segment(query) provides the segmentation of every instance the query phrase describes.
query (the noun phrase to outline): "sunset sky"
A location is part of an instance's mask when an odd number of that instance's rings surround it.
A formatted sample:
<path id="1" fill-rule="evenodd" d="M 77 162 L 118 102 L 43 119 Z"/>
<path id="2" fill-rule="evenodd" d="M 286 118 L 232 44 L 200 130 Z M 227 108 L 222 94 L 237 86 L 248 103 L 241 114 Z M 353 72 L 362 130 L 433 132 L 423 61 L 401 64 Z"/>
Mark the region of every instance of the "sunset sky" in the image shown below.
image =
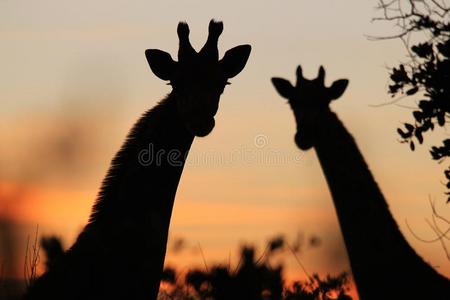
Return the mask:
<path id="1" fill-rule="evenodd" d="M 191 41 L 197 49 L 206 41 L 208 21 L 213 18 L 224 21 L 224 30 L 219 43 L 221 55 L 228 49 L 240 44 L 252 44 L 252 53 L 244 71 L 231 81 L 222 97 L 214 131 L 208 137 L 195 139 L 178 191 L 170 231 L 171 242 L 181 238 L 188 244 L 182 252 L 175 252 L 169 247 L 166 263 L 181 268 L 203 265 L 199 244 L 208 264 L 228 261 L 231 252 L 232 263 L 237 263 L 237 248 L 245 243 L 254 243 L 261 251 L 267 239 L 281 233 L 293 242 L 300 232 L 306 237 L 317 236 L 322 240 L 318 248 L 306 247 L 299 256 L 309 272 L 336 273 L 349 268 L 332 200 L 314 151 L 300 152 L 294 144 L 295 122 L 289 107 L 270 84 L 270 77 L 277 76 L 294 80 L 295 68 L 301 63 L 306 78 L 315 77 L 321 64 L 327 69 L 327 84 L 338 78 L 349 78 L 350 84 L 344 96 L 331 105 L 355 138 L 407 239 L 424 258 L 441 273 L 450 276 L 450 265 L 439 243 L 428 244 L 417 240 L 406 227 L 406 220 L 417 235 L 427 239 L 435 237 L 424 219 L 431 217 L 430 199 L 434 200 L 442 214 L 450 217 L 449 207 L 445 205 L 443 170 L 445 166 L 429 159 L 428 147 L 447 133 L 438 131 L 413 153 L 400 141 L 395 129 L 412 118 L 410 109 L 393 105 L 380 105 L 392 100 L 387 93 L 389 68 L 406 59 L 406 52 L 399 40 L 369 41 L 367 36 L 383 36 L 395 32 L 392 24 L 370 21 L 379 14 L 375 8 L 377 1 L 300 1 L 219 1 L 109 1 L 3 0 L 0 5 L 0 219 L 13 221 L 23 242 L 39 223 L 40 235 L 55 234 L 63 237 L 66 246 L 70 246 L 89 216 L 91 206 L 111 159 L 122 143 L 126 134 L 141 113 L 153 106 L 170 91 L 170 87 L 151 73 L 144 55 L 145 48 L 158 48 L 168 52 L 175 58 L 178 47 L 176 28 L 179 21 L 187 21 L 191 30 Z M 284 257 L 289 278 L 305 279 L 304 275 L 293 257 L 287 253 Z M 415 105 L 409 99 L 403 105 Z M 26 251 L 21 244 L 20 255 Z"/>

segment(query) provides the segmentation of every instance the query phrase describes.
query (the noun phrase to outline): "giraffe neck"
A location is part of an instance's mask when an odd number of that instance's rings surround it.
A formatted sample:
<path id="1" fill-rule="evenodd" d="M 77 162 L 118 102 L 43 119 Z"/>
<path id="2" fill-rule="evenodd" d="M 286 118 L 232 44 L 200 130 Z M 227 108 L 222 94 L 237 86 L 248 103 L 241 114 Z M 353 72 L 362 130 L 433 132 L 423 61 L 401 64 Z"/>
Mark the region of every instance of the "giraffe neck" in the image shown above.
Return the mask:
<path id="1" fill-rule="evenodd" d="M 390 212 L 387 204 L 354 140 L 334 113 L 328 111 L 318 123 L 315 142 L 315 149 L 332 195 L 348 254 L 354 277 L 361 299 L 382 299 L 389 290 L 398 291 L 403 298 L 413 288 L 426 287 L 425 282 L 430 281 L 431 287 L 441 281 L 448 285 L 447 281 L 440 276 L 417 255 L 404 238 Z"/>
<path id="2" fill-rule="evenodd" d="M 104 180 L 88 224 L 80 234 L 75 243 L 65 254 L 59 265 L 44 274 L 28 292 L 29 299 L 61 299 L 62 294 L 67 299 L 156 299 L 164 263 L 170 221 L 176 190 L 185 164 L 185 160 L 194 138 L 186 129 L 177 112 L 177 101 L 172 93 L 154 108 L 145 113 L 132 129 L 122 147 L 116 155 Z"/>
<path id="3" fill-rule="evenodd" d="M 145 113 L 132 129 L 125 143 L 112 162 L 111 167 L 104 181 L 96 203 L 93 210 L 87 230 L 98 227 L 101 233 L 106 233 L 106 243 L 124 243 L 126 248 L 121 250 L 129 254 L 127 259 L 141 265 L 130 272 L 129 266 L 125 266 L 123 277 L 128 276 L 142 282 L 141 290 L 147 299 L 156 298 L 164 263 L 170 221 L 176 192 L 188 153 L 193 141 L 194 136 L 186 130 L 185 126 L 178 113 L 177 106 L 177 101 L 173 92 L 154 108 Z M 135 288 L 132 283 L 125 289 L 129 291 Z M 111 226 L 117 230 L 113 233 Z"/>
<path id="4" fill-rule="evenodd" d="M 144 114 L 131 130 L 124 144 L 112 161 L 111 166 L 104 180 L 90 218 L 89 226 L 101 225 L 105 222 L 115 221 L 125 216 L 151 218 L 156 213 L 163 223 L 164 227 L 168 226 L 177 187 L 184 167 L 185 161 L 192 143 L 194 136 L 186 130 L 185 126 L 177 111 L 177 101 L 172 93 L 155 107 Z"/>

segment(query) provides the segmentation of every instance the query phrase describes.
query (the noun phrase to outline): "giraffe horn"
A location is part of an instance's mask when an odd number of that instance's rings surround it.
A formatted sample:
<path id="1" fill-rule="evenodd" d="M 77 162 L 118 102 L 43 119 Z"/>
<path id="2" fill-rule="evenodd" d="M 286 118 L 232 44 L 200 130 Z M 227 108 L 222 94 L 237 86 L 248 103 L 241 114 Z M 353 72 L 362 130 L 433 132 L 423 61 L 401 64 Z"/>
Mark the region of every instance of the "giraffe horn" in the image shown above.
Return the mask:
<path id="1" fill-rule="evenodd" d="M 179 61 L 184 60 L 192 56 L 196 53 L 189 40 L 189 34 L 190 32 L 188 24 L 185 22 L 180 22 L 178 25 L 177 29 L 177 33 L 179 38 L 179 46 L 178 57 Z"/>
<path id="2" fill-rule="evenodd" d="M 304 79 L 302 73 L 302 69 L 300 65 L 299 64 L 296 70 L 297 81 L 297 85 Z"/>
<path id="3" fill-rule="evenodd" d="M 323 85 L 324 85 L 325 75 L 325 70 L 323 66 L 320 66 L 317 79 L 316 80 Z"/>
<path id="4" fill-rule="evenodd" d="M 218 45 L 218 40 L 223 30 L 223 23 L 219 21 L 216 22 L 214 19 L 210 21 L 209 26 L 209 31 L 208 38 L 205 44 L 202 49 L 201 48 L 200 54 L 205 57 L 212 60 L 218 60 L 219 57 L 217 43 Z"/>

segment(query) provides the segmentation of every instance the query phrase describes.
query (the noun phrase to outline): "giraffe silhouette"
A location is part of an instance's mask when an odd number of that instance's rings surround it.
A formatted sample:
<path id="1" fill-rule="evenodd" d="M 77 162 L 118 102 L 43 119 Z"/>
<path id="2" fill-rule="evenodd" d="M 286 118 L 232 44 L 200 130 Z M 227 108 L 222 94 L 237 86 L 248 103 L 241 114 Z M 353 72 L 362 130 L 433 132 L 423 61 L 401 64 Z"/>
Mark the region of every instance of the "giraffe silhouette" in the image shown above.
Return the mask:
<path id="1" fill-rule="evenodd" d="M 26 291 L 25 299 L 156 299 L 164 262 L 170 220 L 176 192 L 188 152 L 195 136 L 206 136 L 212 131 L 220 97 L 229 79 L 240 73 L 247 62 L 251 49 L 250 45 L 242 45 L 228 50 L 220 61 L 217 47 L 218 39 L 223 30 L 223 23 L 211 20 L 206 45 L 197 53 L 189 42 L 189 26 L 185 23 L 179 23 L 177 30 L 179 41 L 178 62 L 174 61 L 168 53 L 154 49 L 146 50 L 145 54 L 151 69 L 156 76 L 172 85 L 172 92 L 157 105 L 145 113 L 132 128 L 123 145 L 112 161 L 111 166 L 104 180 L 87 224 L 72 247 Z"/>
<path id="2" fill-rule="evenodd" d="M 450 283 L 448 279 L 440 275 L 421 258 L 406 241 L 389 210 L 387 203 L 353 138 L 329 106 L 330 102 L 339 98 L 344 93 L 349 81 L 345 79 L 336 80 L 329 88 L 324 85 L 325 73 L 324 67 L 320 67 L 317 78 L 313 80 L 304 79 L 300 65 L 297 69 L 297 81 L 295 87 L 287 80 L 280 78 L 272 78 L 272 82 L 281 97 L 287 98 L 292 109 L 297 123 L 296 144 L 302 151 L 314 147 L 327 181 L 334 202 L 360 299 L 450 299 Z"/>

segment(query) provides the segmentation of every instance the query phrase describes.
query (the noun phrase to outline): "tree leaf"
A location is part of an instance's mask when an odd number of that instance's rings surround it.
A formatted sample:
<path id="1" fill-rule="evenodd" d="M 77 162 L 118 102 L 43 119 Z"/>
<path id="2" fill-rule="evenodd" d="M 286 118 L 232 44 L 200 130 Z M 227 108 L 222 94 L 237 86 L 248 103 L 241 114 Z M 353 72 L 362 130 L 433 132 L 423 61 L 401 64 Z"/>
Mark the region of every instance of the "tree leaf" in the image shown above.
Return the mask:
<path id="1" fill-rule="evenodd" d="M 439 113 L 437 116 L 437 118 L 439 126 L 441 126 L 441 127 L 445 125 L 445 114 L 443 113 Z"/>
<path id="2" fill-rule="evenodd" d="M 398 128 L 397 129 L 397 133 L 404 139 L 408 139 L 406 138 L 410 137 L 410 134 L 404 132 L 402 129 Z"/>
<path id="3" fill-rule="evenodd" d="M 416 86 L 410 89 L 406 92 L 406 95 L 410 96 L 411 95 L 415 95 L 413 94 L 417 93 L 418 89 L 418 87 Z"/>
<path id="4" fill-rule="evenodd" d="M 406 129 L 410 132 L 412 132 L 414 130 L 414 126 L 408 123 L 406 123 L 404 124 Z"/>
<path id="5" fill-rule="evenodd" d="M 423 118 L 423 113 L 420 111 L 415 111 L 414 110 L 413 115 L 417 122 L 421 122 Z"/>
<path id="6" fill-rule="evenodd" d="M 420 144 L 424 143 L 423 142 L 423 138 L 422 131 L 420 129 L 416 129 L 415 131 L 415 135 Z"/>

